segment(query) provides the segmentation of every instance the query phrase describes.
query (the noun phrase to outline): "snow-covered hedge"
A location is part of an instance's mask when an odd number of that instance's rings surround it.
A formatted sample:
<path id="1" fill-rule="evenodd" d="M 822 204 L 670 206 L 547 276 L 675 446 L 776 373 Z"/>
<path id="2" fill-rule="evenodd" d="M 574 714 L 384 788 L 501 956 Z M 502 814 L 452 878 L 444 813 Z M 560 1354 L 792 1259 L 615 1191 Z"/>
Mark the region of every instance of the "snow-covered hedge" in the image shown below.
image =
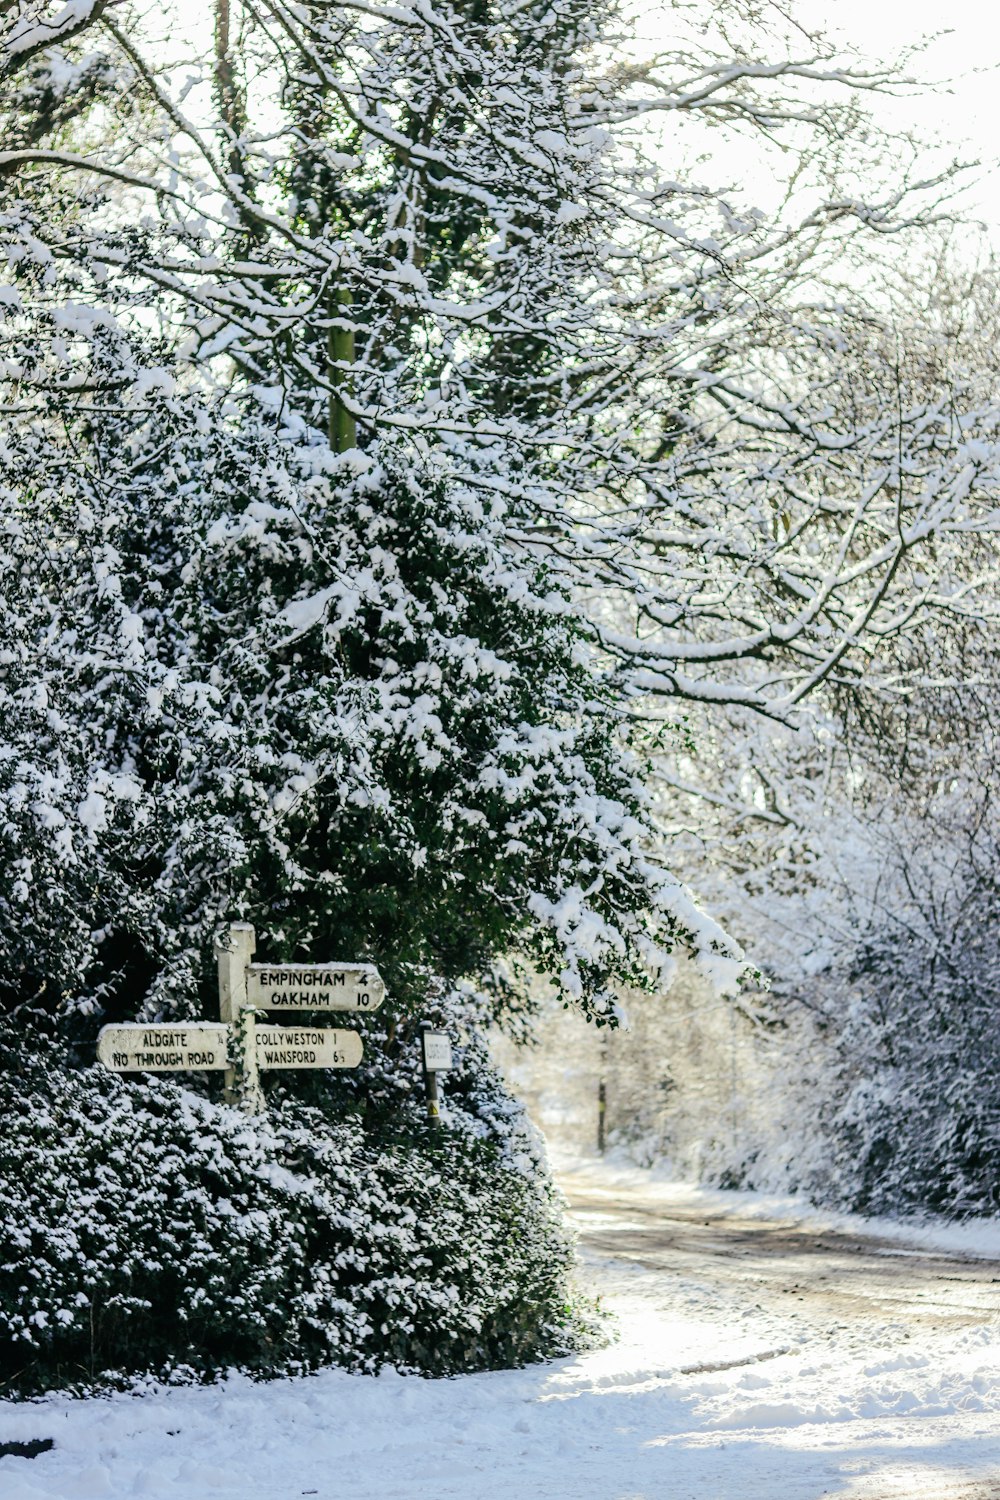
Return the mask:
<path id="1" fill-rule="evenodd" d="M 863 1210 L 883 1213 L 927 1208 L 957 1218 L 1000 1211 L 1000 1110 L 997 1081 L 1000 1065 L 1000 987 L 997 979 L 1000 902 L 996 873 L 1000 844 L 982 825 L 977 840 L 958 858 L 941 837 L 935 850 L 907 849 L 904 867 L 917 898 L 888 909 L 841 969 L 823 977 L 826 1009 L 834 1017 L 825 1038 L 833 1053 L 833 1085 L 819 1112 L 822 1131 L 831 1144 L 828 1167 L 815 1184 L 816 1194 Z"/>
<path id="2" fill-rule="evenodd" d="M 490 1075 L 478 1070 L 454 1101 L 446 1128 L 430 1132 L 413 1104 L 372 1120 L 283 1099 L 263 1124 L 167 1081 L 67 1070 L 54 1043 L 25 1052 L 7 1029 L 0 1038 L 0 1374 L 5 1390 L 27 1394 L 55 1386 L 94 1387 L 148 1372 L 170 1378 L 198 1378 L 232 1367 L 265 1374 L 308 1370 L 330 1362 L 367 1372 L 384 1365 L 436 1374 L 516 1364 L 567 1350 L 581 1329 L 566 1300 L 571 1249 L 530 1128 Z"/>

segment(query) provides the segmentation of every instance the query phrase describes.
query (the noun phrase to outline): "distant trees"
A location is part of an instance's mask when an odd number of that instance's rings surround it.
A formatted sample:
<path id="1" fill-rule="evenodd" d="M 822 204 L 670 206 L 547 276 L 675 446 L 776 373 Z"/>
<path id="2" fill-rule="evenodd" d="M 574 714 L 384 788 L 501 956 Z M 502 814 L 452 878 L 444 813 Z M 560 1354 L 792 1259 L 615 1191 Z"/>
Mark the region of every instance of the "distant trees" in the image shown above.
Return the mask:
<path id="1" fill-rule="evenodd" d="M 841 431 L 866 410 L 878 442 L 867 448 L 852 444 L 811 481 L 818 510 L 850 517 L 841 537 L 845 559 L 857 559 L 856 526 L 865 527 L 865 497 L 879 489 L 891 504 L 883 517 L 887 549 L 899 539 L 907 510 L 927 528 L 925 542 L 904 550 L 886 574 L 883 598 L 873 613 L 855 620 L 855 638 L 803 703 L 803 711 L 777 725 L 732 705 L 702 713 L 692 706 L 688 721 L 695 751 L 662 755 L 656 764 L 662 823 L 682 866 L 700 865 L 706 885 L 728 911 L 755 912 L 754 891 L 787 889 L 823 902 L 840 887 L 859 896 L 864 878 L 834 852 L 851 820 L 871 821 L 886 800 L 913 799 L 916 808 L 957 776 L 972 796 L 985 743 L 979 725 L 995 694 L 998 609 L 994 589 L 997 553 L 996 492 L 996 313 L 993 271 L 930 270 L 922 289 L 911 280 L 908 305 L 883 321 L 844 309 L 844 338 L 856 333 L 838 380 L 826 386 L 829 431 Z"/>
<path id="2" fill-rule="evenodd" d="M 747 942 L 771 980 L 771 993 L 719 1011 L 694 977 L 683 975 L 671 995 L 653 1005 L 633 1004 L 634 1034 L 612 1040 L 606 1064 L 612 1137 L 642 1156 L 664 1158 L 718 1181 L 804 1189 L 822 1201 L 877 1211 L 930 1207 L 953 1215 L 996 1210 L 1000 1185 L 995 1078 L 1000 1032 L 996 1013 L 997 709 L 1000 693 L 996 607 L 997 543 L 992 523 L 963 530 L 959 508 L 934 541 L 935 576 L 904 560 L 909 605 L 859 636 L 857 652 L 819 685 L 789 724 L 775 724 L 734 705 L 687 709 L 688 748 L 675 742 L 656 757 L 656 811 L 674 863 L 736 936 Z M 940 413 L 927 430 L 927 457 L 942 449 L 934 421 L 956 421 L 964 393 L 985 412 L 997 384 L 995 273 L 952 266 L 931 269 L 919 302 L 897 316 L 892 342 L 854 351 L 853 380 L 891 427 L 901 412 Z M 970 428 L 965 445 L 981 468 L 953 469 L 952 492 L 977 483 L 989 494 L 997 441 L 989 418 Z M 926 497 L 934 487 L 909 446 L 905 482 Z M 839 421 L 831 387 L 831 427 Z"/>

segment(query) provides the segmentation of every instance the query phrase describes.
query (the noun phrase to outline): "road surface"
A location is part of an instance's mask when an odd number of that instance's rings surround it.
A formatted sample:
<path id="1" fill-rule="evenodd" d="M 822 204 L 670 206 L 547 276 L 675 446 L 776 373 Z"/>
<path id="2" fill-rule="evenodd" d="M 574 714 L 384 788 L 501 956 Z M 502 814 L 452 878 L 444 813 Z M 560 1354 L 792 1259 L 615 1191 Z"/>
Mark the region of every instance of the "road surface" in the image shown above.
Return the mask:
<path id="1" fill-rule="evenodd" d="M 702 1415 L 745 1444 L 771 1434 L 775 1448 L 787 1454 L 790 1481 L 806 1453 L 830 1469 L 814 1493 L 860 1500 L 1000 1500 L 1000 1260 L 920 1247 L 872 1232 L 831 1229 L 810 1219 L 748 1217 L 745 1195 L 708 1193 L 656 1181 L 644 1173 L 604 1171 L 594 1163 L 560 1175 L 591 1277 L 626 1312 L 623 1336 L 650 1345 L 656 1319 L 676 1324 L 683 1309 L 699 1327 L 686 1350 L 673 1343 L 678 1357 L 661 1376 L 676 1388 L 678 1374 L 695 1389 L 702 1377 L 728 1376 L 728 1389 L 704 1394 Z M 766 1499 L 749 1461 L 745 1482 L 731 1500 Z M 773 1500 L 785 1496 L 778 1463 Z"/>

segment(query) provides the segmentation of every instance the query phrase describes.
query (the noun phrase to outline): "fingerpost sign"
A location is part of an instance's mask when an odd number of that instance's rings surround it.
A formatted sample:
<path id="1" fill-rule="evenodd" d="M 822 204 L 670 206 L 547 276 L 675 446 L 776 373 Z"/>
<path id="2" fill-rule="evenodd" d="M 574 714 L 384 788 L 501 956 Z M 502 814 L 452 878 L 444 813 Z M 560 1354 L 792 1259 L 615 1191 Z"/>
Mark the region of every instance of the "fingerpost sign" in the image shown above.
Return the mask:
<path id="1" fill-rule="evenodd" d="M 256 936 L 250 923 L 234 923 L 218 935 L 215 942 L 219 989 L 220 1022 L 138 1023 L 103 1027 L 98 1035 L 97 1058 L 106 1067 L 115 1072 L 225 1070 L 225 1100 L 255 1114 L 265 1108 L 260 1079 L 261 1069 L 352 1068 L 360 1064 L 364 1052 L 361 1037 L 355 1030 L 317 1025 L 287 1027 L 257 1024 L 257 1014 L 266 1010 L 351 1011 L 356 1012 L 377 1010 L 385 998 L 384 983 L 371 964 L 268 965 L 252 963 Z"/>

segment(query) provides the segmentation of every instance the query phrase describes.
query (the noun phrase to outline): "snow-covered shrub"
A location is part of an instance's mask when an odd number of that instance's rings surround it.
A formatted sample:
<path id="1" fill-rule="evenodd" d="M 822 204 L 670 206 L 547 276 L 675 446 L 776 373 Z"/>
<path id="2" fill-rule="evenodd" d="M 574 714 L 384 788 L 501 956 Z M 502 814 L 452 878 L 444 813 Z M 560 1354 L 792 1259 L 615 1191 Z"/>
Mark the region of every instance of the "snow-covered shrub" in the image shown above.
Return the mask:
<path id="1" fill-rule="evenodd" d="M 820 1113 L 820 1126 L 831 1147 L 829 1165 L 812 1190 L 870 1212 L 927 1208 L 953 1216 L 1000 1212 L 1000 980 L 1000 851 L 989 815 L 980 817 L 957 845 L 938 821 L 923 830 L 910 825 L 907 846 L 888 850 L 883 876 L 889 891 L 869 929 L 846 961 L 820 977 L 820 992 L 827 1021 L 824 1040 L 834 1055 L 832 1087 Z"/>
<path id="2" fill-rule="evenodd" d="M 93 1386 L 142 1373 L 202 1377 L 231 1366 L 263 1374 L 307 1370 L 329 1362 L 368 1372 L 384 1364 L 435 1374 L 516 1364 L 571 1348 L 582 1326 L 566 1302 L 571 1249 L 530 1128 L 492 1076 L 478 1069 L 460 1082 L 444 1129 L 428 1130 L 412 1106 L 378 1122 L 285 1100 L 266 1122 L 254 1121 L 166 1081 L 67 1070 L 59 1047 L 49 1042 L 27 1054 L 13 1028 L 4 1028 L 0 1043 L 0 1376 L 7 1391 L 31 1393 L 56 1385 Z"/>

